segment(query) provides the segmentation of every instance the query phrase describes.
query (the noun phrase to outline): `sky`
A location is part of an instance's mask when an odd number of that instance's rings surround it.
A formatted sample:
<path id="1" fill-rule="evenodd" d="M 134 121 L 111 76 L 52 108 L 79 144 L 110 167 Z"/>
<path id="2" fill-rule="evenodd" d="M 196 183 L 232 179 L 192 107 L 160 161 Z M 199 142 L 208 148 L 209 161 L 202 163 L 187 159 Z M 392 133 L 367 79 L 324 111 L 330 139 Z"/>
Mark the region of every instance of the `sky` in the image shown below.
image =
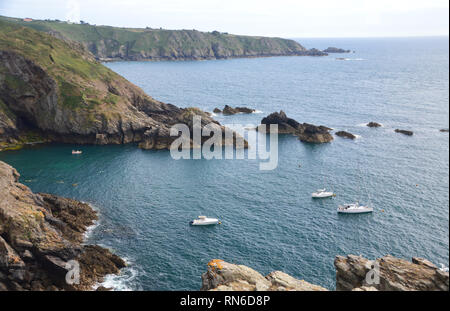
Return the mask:
<path id="1" fill-rule="evenodd" d="M 449 35 L 449 0 L 443 0 L 310 0 L 192 0 L 34 0 L 0 0 L 0 15 L 23 18 L 28 17 L 36 19 L 82 20 L 91 24 L 130 27 L 144 27 L 172 29 L 196 29 L 202 31 L 217 31 L 248 35 L 276 36 L 289 38 L 314 37 L 381 37 Z"/>

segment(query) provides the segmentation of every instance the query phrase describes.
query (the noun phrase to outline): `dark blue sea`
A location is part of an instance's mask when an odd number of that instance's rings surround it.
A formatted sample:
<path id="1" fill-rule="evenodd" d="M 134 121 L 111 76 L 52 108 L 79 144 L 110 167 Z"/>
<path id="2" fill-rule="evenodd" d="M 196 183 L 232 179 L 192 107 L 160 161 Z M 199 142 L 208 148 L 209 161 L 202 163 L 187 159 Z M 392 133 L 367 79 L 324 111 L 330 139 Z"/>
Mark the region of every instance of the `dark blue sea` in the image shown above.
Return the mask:
<path id="1" fill-rule="evenodd" d="M 371 259 L 389 254 L 410 260 L 414 256 L 425 257 L 437 265 L 449 265 L 449 135 L 438 130 L 449 127 L 449 37 L 428 38 L 350 39 L 298 39 L 306 48 L 335 46 L 356 51 L 349 54 L 333 54 L 327 57 L 285 57 L 200 61 L 162 62 L 114 62 L 105 65 L 139 86 L 156 99 L 183 107 L 195 106 L 210 112 L 225 105 L 255 108 L 258 113 L 229 116 L 215 115 L 222 124 L 257 124 L 269 113 L 282 110 L 297 121 L 326 125 L 336 130 L 346 130 L 358 136 L 354 141 L 337 137 L 332 143 L 319 145 L 303 143 L 293 136 L 279 137 L 279 166 L 273 171 L 259 171 L 259 160 L 173 160 L 169 151 L 143 151 L 134 146 L 94 146 L 48 145 L 0 153 L 0 159 L 16 167 L 22 175 L 21 181 L 34 191 L 54 193 L 91 203 L 99 212 L 100 220 L 87 236 L 87 243 L 96 243 L 110 248 L 130 263 L 120 276 L 106 278 L 106 284 L 121 289 L 150 290 L 198 290 L 208 261 L 217 258 L 251 267 L 265 275 L 273 270 L 281 270 L 293 276 L 332 289 L 336 288 L 333 262 L 335 255 L 360 254 Z M 374 206 L 373 214 L 357 215 L 337 215 L 336 205 L 356 201 Z M 188 222 L 199 215 L 219 217 L 223 224 L 213 227 L 191 227 Z M 323 187 L 333 190 L 338 196 L 325 200 L 311 200 L 311 192 Z M 415 131 L 412 137 L 393 132 L 397 128 Z M 371 120 L 381 123 L 382 128 L 369 128 L 364 125 Z M 73 148 L 84 150 L 81 156 L 69 155 Z"/>

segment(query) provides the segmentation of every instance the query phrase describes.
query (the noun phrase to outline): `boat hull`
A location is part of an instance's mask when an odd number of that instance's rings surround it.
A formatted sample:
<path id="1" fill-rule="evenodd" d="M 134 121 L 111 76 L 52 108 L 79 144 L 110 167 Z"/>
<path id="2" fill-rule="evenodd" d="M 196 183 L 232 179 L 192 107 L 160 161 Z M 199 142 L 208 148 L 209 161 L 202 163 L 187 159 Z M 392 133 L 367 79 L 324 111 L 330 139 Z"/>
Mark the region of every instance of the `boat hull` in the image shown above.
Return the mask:
<path id="1" fill-rule="evenodd" d="M 345 214 L 358 214 L 369 213 L 373 212 L 373 208 L 355 209 L 350 209 L 344 210 L 346 209 L 339 209 L 338 207 L 337 211 L 338 213 Z"/>
<path id="2" fill-rule="evenodd" d="M 318 199 L 321 198 L 329 198 L 334 196 L 334 193 L 330 192 L 325 192 L 327 193 L 314 193 L 312 194 L 312 198 Z"/>

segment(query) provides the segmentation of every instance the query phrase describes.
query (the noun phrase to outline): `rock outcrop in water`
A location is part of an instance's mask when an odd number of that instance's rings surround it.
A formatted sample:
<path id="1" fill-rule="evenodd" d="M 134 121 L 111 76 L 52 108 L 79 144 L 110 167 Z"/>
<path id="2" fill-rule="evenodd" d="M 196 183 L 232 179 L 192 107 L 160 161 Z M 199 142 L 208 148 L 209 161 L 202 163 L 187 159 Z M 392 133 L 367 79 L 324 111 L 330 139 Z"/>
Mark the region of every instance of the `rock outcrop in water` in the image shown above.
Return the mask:
<path id="1" fill-rule="evenodd" d="M 340 137 L 351 139 L 356 139 L 356 136 L 354 134 L 344 131 L 339 131 L 334 134 Z"/>
<path id="2" fill-rule="evenodd" d="M 0 21 L 0 150 L 14 142 L 27 141 L 45 141 L 87 144 L 115 144 L 140 143 L 142 148 L 151 149 L 167 148 L 176 137 L 171 137 L 169 129 L 175 124 L 182 123 L 189 126 L 192 134 L 192 115 L 202 116 L 202 126 L 211 123 L 215 126 L 221 127 L 219 123 L 197 108 L 179 108 L 173 105 L 160 102 L 147 95 L 139 88 L 101 64 L 97 62 L 91 54 L 75 44 L 57 39 L 47 34 L 13 24 Z"/>
<path id="3" fill-rule="evenodd" d="M 376 122 L 370 121 L 372 122 L 367 123 L 366 126 L 373 128 L 377 128 L 382 126 L 382 125 Z"/>
<path id="4" fill-rule="evenodd" d="M 84 232 L 88 226 L 92 225 L 97 216 L 88 204 L 47 194 L 35 194 L 26 186 L 18 182 L 19 174 L 15 169 L 3 162 L 0 163 L 0 290 L 89 290 L 106 275 L 118 273 L 125 265 L 124 261 L 106 249 L 95 245 L 82 245 Z M 78 261 L 80 268 L 80 284 L 69 285 L 66 281 L 66 275 L 74 266 L 65 266 L 73 260 Z"/>
<path id="5" fill-rule="evenodd" d="M 239 113 L 245 113 L 247 114 L 255 112 L 255 109 L 248 108 L 244 107 L 236 107 L 234 108 L 227 105 L 226 104 L 222 112 L 224 115 L 233 115 Z"/>
<path id="6" fill-rule="evenodd" d="M 407 130 L 395 129 L 396 134 L 397 133 L 400 133 L 408 136 L 412 136 L 413 135 L 413 131 Z"/>
<path id="7" fill-rule="evenodd" d="M 326 49 L 322 51 L 325 53 L 349 53 L 352 51 L 343 49 L 334 47 L 329 47 Z"/>
<path id="8" fill-rule="evenodd" d="M 270 131 L 270 124 L 278 124 L 278 134 L 292 134 L 298 136 L 300 140 L 304 142 L 315 143 L 325 143 L 333 141 L 333 136 L 328 132 L 332 129 L 324 126 L 318 126 L 306 123 L 302 124 L 293 119 L 287 117 L 287 115 L 282 111 L 278 112 L 275 112 L 266 117 L 262 119 L 261 124 L 266 124 L 266 131 Z"/>
<path id="9" fill-rule="evenodd" d="M 368 290 L 395 291 L 409 291 L 413 290 L 420 291 L 449 291 L 449 273 L 441 270 L 429 261 L 421 258 L 412 258 L 412 262 L 397 258 L 388 255 L 378 259 L 371 261 L 360 256 L 349 255 L 347 256 L 336 256 L 334 263 L 336 270 L 336 290 Z M 366 275 L 372 269 L 378 273 L 379 279 L 375 284 L 368 284 L 366 280 Z M 369 282 L 371 283 L 376 279 L 369 278 Z"/>
<path id="10" fill-rule="evenodd" d="M 246 266 L 233 264 L 217 259 L 209 262 L 207 272 L 202 274 L 202 286 L 201 290 L 226 291 L 313 291 L 327 291 L 323 287 L 311 284 L 303 280 L 298 280 L 280 271 L 275 271 L 264 277 L 256 271 Z"/>

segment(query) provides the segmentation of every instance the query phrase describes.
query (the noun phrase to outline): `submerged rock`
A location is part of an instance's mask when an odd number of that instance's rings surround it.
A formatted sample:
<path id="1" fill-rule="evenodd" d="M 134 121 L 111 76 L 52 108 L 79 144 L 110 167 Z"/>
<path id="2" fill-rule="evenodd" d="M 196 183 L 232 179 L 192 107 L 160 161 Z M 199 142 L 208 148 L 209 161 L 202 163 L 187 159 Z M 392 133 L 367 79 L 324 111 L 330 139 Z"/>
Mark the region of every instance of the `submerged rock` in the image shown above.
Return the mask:
<path id="1" fill-rule="evenodd" d="M 90 290 L 95 283 L 100 282 L 106 274 L 117 273 L 126 264 L 123 260 L 106 249 L 98 246 L 82 244 L 84 234 L 89 226 L 97 219 L 97 215 L 87 204 L 73 200 L 46 194 L 35 194 L 26 186 L 18 182 L 20 175 L 15 169 L 0 160 L 0 288 L 7 290 Z M 80 284 L 67 284 L 66 275 L 71 269 L 72 259 L 80 265 Z"/>
<path id="2" fill-rule="evenodd" d="M 351 133 L 344 131 L 339 131 L 335 133 L 337 136 L 350 139 L 356 139 L 356 136 Z"/>
<path id="3" fill-rule="evenodd" d="M 306 123 L 301 124 L 295 120 L 287 117 L 284 111 L 275 112 L 262 119 L 261 124 L 266 124 L 266 131 L 270 131 L 270 124 L 278 124 L 278 134 L 292 134 L 298 136 L 300 140 L 304 142 L 317 143 L 324 143 L 329 142 L 333 140 L 333 136 L 329 132 L 331 129 L 325 126 L 318 126 Z M 261 126 L 257 129 L 261 130 Z"/>
<path id="4" fill-rule="evenodd" d="M 276 271 L 271 273 L 265 277 L 258 272 L 246 266 L 233 264 L 220 260 L 216 259 L 209 262 L 207 272 L 202 274 L 202 286 L 201 290 L 226 291 L 314 291 L 324 291 L 328 290 L 320 286 L 314 285 L 303 280 L 299 280 L 292 277 L 287 274 L 280 271 Z"/>
<path id="5" fill-rule="evenodd" d="M 376 122 L 370 122 L 366 124 L 368 127 L 377 128 L 377 127 L 381 127 L 382 125 Z"/>
<path id="6" fill-rule="evenodd" d="M 388 255 L 378 259 L 371 261 L 360 256 L 349 255 L 347 256 L 336 256 L 334 263 L 336 270 L 336 290 L 370 290 L 393 291 L 408 291 L 412 290 L 427 291 L 449 291 L 449 273 L 441 270 L 427 260 L 420 258 L 413 258 L 411 262 Z M 368 284 L 366 278 L 368 271 L 378 271 L 379 280 L 374 284 Z M 371 283 L 376 279 L 368 278 Z"/>
<path id="7" fill-rule="evenodd" d="M 407 130 L 395 129 L 396 134 L 397 133 L 400 133 L 408 136 L 412 136 L 413 135 L 413 131 Z"/>
<path id="8" fill-rule="evenodd" d="M 440 129 L 440 132 L 444 132 L 448 133 L 449 131 L 449 129 Z"/>
<path id="9" fill-rule="evenodd" d="M 217 108 L 214 108 L 213 112 L 216 113 L 221 113 L 222 112 L 219 108 L 215 107 Z"/>

